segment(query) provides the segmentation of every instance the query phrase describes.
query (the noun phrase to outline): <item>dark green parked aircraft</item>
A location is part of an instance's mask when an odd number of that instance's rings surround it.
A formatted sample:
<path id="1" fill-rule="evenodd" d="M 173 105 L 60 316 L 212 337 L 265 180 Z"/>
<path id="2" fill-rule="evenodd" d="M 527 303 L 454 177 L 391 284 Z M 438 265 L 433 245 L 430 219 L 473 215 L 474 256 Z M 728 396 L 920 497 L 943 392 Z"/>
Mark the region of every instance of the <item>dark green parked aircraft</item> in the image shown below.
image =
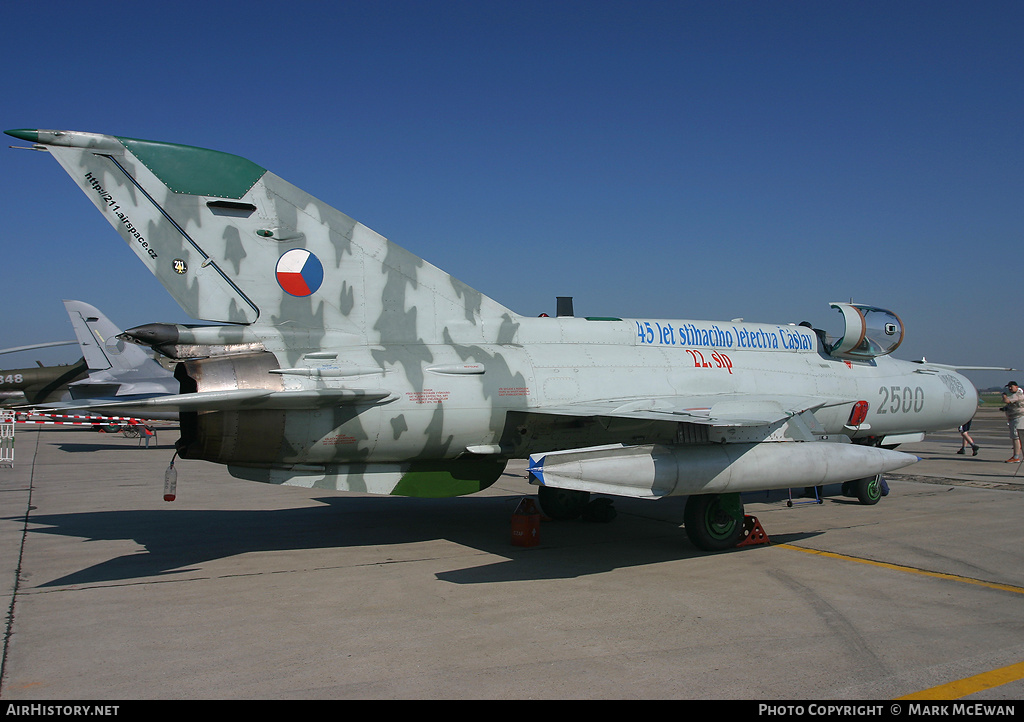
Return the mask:
<path id="1" fill-rule="evenodd" d="M 54 366 L 41 366 L 18 369 L 0 370 L 0 405 L 4 406 L 33 405 L 60 401 L 69 395 L 68 384 L 86 378 L 88 374 L 88 367 L 83 357 L 74 363 Z"/>

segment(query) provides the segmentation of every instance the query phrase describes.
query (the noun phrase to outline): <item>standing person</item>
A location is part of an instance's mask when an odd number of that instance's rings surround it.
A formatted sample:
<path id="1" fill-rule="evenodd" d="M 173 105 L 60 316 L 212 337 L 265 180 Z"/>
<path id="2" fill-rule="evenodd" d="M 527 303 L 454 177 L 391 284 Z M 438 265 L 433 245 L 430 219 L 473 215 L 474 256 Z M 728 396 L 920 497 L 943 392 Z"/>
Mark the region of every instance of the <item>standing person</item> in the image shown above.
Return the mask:
<path id="1" fill-rule="evenodd" d="M 965 454 L 966 447 L 969 445 L 971 447 L 973 456 L 977 456 L 980 448 L 973 440 L 969 433 L 969 432 L 973 418 L 969 421 L 958 428 L 962 438 L 960 450 L 956 453 L 961 455 Z"/>
<path id="2" fill-rule="evenodd" d="M 1024 429 L 1024 392 L 1015 381 L 1010 381 L 1006 386 L 1008 393 L 1004 392 L 1002 398 L 1005 404 L 1003 408 L 1006 414 L 1009 431 L 1013 444 L 1013 455 L 1005 463 L 1017 463 L 1021 461 L 1021 441 L 1018 433 L 1018 429 Z"/>

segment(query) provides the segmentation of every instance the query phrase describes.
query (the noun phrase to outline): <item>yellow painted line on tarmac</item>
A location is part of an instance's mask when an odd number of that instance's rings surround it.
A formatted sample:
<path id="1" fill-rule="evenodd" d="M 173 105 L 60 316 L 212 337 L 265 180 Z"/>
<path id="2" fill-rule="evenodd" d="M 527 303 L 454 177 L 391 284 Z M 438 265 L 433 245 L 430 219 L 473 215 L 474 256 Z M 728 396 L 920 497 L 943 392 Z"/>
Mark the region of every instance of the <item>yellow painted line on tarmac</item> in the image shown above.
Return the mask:
<path id="1" fill-rule="evenodd" d="M 948 580 L 1016 593 L 1024 595 L 1024 587 L 991 582 L 979 579 L 957 575 L 930 571 L 913 567 L 876 561 L 864 558 L 812 549 L 786 544 L 776 544 L 775 547 L 793 550 L 815 555 L 861 563 L 883 568 L 935 578 Z"/>
<path id="2" fill-rule="evenodd" d="M 896 699 L 901 700 L 947 700 L 958 699 L 982 691 L 1024 678 L 1024 662 L 1019 663 L 913 693 Z"/>
<path id="3" fill-rule="evenodd" d="M 1022 662 L 910 694 L 896 699 L 901 700 L 948 700 L 957 699 L 1011 682 L 1024 679 L 1024 662 Z M 1013 585 L 995 583 L 959 575 L 934 572 L 907 566 L 875 561 L 868 559 L 785 544 L 778 544 L 774 546 L 820 556 L 867 564 L 873 566 L 935 578 L 949 580 L 1013 593 L 1024 594 L 1024 588 Z"/>

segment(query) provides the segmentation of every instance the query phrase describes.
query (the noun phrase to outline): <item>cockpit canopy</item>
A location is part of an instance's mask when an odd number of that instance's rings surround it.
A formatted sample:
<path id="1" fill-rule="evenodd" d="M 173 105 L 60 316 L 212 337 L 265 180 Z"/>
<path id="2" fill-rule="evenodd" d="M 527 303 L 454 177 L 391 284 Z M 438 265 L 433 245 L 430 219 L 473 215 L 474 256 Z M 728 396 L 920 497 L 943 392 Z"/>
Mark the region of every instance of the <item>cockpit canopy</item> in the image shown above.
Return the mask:
<path id="1" fill-rule="evenodd" d="M 836 309 L 843 315 L 845 326 L 845 333 L 832 347 L 830 352 L 832 356 L 857 359 L 869 359 L 890 354 L 901 344 L 904 334 L 903 324 L 897 315 L 885 309 L 862 304 L 834 302 L 829 305 Z"/>

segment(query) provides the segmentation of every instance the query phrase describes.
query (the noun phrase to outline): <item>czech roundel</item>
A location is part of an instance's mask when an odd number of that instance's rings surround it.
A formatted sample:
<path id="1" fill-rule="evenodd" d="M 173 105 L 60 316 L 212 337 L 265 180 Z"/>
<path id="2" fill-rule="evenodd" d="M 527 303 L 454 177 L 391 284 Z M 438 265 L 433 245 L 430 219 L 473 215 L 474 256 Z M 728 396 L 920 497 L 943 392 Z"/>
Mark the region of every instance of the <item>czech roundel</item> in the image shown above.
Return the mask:
<path id="1" fill-rule="evenodd" d="M 315 255 L 304 249 L 292 249 L 281 256 L 276 265 L 276 277 L 279 284 L 286 293 L 299 297 L 309 296 L 318 290 L 324 279 L 324 270 L 322 264 Z"/>

